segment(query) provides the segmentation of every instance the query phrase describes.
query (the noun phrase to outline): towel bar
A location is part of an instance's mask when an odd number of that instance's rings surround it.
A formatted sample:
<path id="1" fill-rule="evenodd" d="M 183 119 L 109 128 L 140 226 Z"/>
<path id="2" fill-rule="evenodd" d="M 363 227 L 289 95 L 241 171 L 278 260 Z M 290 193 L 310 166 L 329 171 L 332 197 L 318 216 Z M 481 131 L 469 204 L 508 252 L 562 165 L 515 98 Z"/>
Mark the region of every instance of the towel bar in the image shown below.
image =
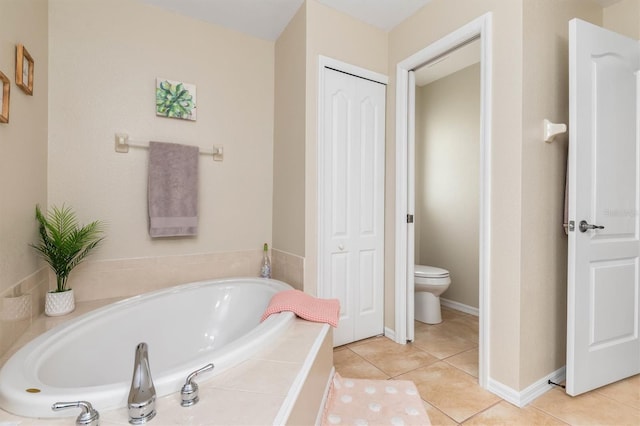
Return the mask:
<path id="1" fill-rule="evenodd" d="M 145 149 L 149 149 L 148 143 L 142 142 L 130 141 L 128 134 L 120 133 L 115 133 L 115 151 L 119 153 L 128 153 L 130 147 Z M 200 150 L 199 153 L 201 155 L 209 155 L 213 156 L 214 161 L 223 161 L 223 146 L 213 146 L 213 151 L 204 151 Z"/>

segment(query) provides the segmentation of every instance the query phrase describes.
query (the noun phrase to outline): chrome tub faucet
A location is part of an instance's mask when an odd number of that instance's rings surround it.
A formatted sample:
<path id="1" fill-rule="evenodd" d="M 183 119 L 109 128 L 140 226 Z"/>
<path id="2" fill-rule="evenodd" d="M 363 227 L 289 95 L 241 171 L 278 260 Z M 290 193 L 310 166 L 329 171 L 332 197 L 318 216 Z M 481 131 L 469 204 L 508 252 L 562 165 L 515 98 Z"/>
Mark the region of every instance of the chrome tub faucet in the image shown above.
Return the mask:
<path id="1" fill-rule="evenodd" d="M 128 399 L 128 403 L 129 423 L 135 425 L 145 424 L 156 416 L 155 405 L 156 393 L 151 374 L 148 357 L 148 345 L 144 342 L 137 345 L 135 353 L 135 358 L 132 381 Z"/>

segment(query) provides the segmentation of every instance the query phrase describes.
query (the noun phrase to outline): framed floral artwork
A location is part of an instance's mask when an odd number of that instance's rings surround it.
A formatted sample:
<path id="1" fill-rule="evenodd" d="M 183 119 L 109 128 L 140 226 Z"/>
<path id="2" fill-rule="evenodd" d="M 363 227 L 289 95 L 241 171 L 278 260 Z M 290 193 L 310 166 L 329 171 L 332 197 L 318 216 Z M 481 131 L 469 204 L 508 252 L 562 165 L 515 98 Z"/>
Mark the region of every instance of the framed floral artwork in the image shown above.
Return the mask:
<path id="1" fill-rule="evenodd" d="M 8 123 L 9 121 L 10 82 L 4 73 L 0 72 L 0 83 L 2 87 L 0 89 L 0 123 Z"/>
<path id="2" fill-rule="evenodd" d="M 16 85 L 22 89 L 26 94 L 33 95 L 34 71 L 34 60 L 27 50 L 21 43 L 16 46 Z"/>
<path id="3" fill-rule="evenodd" d="M 196 120 L 196 86 L 192 84 L 157 78 L 156 81 L 156 115 L 164 117 L 184 119 L 194 121 Z"/>

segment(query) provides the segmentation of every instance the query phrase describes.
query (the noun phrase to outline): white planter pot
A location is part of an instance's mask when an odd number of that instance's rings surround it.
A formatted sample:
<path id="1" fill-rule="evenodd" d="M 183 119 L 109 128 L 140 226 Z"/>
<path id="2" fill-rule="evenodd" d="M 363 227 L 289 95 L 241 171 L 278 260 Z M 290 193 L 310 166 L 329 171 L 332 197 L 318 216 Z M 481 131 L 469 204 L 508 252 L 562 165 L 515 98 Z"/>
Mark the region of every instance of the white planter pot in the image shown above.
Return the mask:
<path id="1" fill-rule="evenodd" d="M 46 293 L 45 304 L 45 314 L 48 316 L 59 316 L 67 314 L 71 312 L 75 309 L 75 302 L 74 293 L 72 289 L 62 292 L 50 292 Z"/>

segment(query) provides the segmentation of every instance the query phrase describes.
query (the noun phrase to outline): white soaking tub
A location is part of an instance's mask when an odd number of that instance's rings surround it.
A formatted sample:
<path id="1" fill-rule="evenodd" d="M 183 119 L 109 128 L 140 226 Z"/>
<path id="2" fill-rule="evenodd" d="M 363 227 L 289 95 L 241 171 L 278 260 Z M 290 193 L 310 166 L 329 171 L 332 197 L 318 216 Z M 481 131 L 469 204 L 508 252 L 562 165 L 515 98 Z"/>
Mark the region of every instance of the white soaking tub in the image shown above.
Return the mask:
<path id="1" fill-rule="evenodd" d="M 99 410 L 126 407 L 132 377 L 135 349 L 139 342 L 148 343 L 150 369 L 158 397 L 179 391 L 189 373 L 213 362 L 215 369 L 198 377 L 197 381 L 203 381 L 241 362 L 257 352 L 283 333 L 293 322 L 295 315 L 289 312 L 272 315 L 260 324 L 260 319 L 272 296 L 279 291 L 291 289 L 289 285 L 276 280 L 253 278 L 234 278 L 191 283 L 137 296 L 103 307 L 58 326 L 39 336 L 15 353 L 0 370 L 0 407 L 13 414 L 29 417 L 56 417 L 77 415 L 76 410 L 52 411 L 51 406 L 54 402 L 86 400 Z"/>

